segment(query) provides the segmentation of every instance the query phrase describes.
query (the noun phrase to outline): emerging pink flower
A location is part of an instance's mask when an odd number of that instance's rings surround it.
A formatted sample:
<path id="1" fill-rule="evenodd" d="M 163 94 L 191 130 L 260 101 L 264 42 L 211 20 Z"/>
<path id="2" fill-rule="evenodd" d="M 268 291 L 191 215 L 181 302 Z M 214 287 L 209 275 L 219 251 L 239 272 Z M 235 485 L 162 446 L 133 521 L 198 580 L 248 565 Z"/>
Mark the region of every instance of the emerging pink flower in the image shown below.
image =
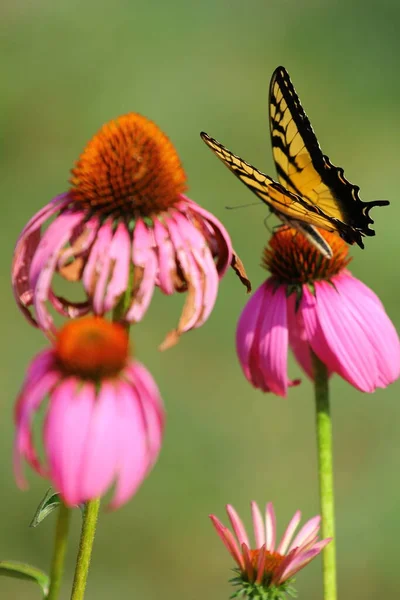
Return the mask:
<path id="1" fill-rule="evenodd" d="M 237 266 L 228 233 L 217 219 L 183 194 L 186 187 L 186 177 L 173 145 L 154 123 L 135 113 L 129 113 L 103 126 L 87 145 L 72 171 L 71 190 L 55 198 L 32 218 L 22 231 L 15 249 L 12 273 L 13 288 L 18 305 L 30 322 L 51 335 L 55 333 L 53 319 L 48 309 L 48 303 L 63 316 L 78 317 L 92 310 L 97 316 L 122 307 L 121 319 L 131 323 L 139 322 L 146 312 L 156 285 L 165 295 L 187 291 L 187 299 L 177 328 L 166 337 L 163 349 L 176 342 L 180 334 L 203 324 L 211 313 L 217 294 L 219 281 L 231 263 Z M 81 281 L 87 297 L 85 301 L 78 303 L 57 295 L 52 284 L 55 272 L 68 281 Z M 54 219 L 43 233 L 42 226 L 50 220 Z"/>
<path id="2" fill-rule="evenodd" d="M 294 575 L 318 555 L 325 546 L 330 542 L 331 538 L 318 541 L 318 535 L 321 517 L 317 516 L 308 521 L 293 538 L 301 518 L 301 514 L 298 510 L 291 520 L 279 544 L 277 541 L 275 512 L 272 503 L 266 504 L 265 521 L 256 502 L 252 502 L 251 507 L 255 541 L 254 546 L 250 543 L 246 530 L 240 518 L 233 507 L 228 504 L 226 508 L 236 539 L 229 529 L 222 524 L 216 516 L 210 515 L 213 524 L 219 536 L 238 566 L 239 577 L 233 579 L 234 585 L 240 585 L 241 589 L 237 595 L 245 592 L 248 597 L 271 599 L 284 597 L 284 593 L 289 591 L 290 581 Z"/>
<path id="3" fill-rule="evenodd" d="M 299 363 L 308 376 L 313 378 L 311 350 L 326 366 L 330 374 L 337 373 L 359 390 L 372 393 L 377 387 L 385 387 L 399 377 L 400 367 L 400 351 L 399 338 L 378 297 L 364 284 L 353 276 L 346 268 L 350 260 L 347 245 L 336 235 L 321 231 L 333 251 L 333 258 L 329 260 L 323 257 L 301 234 L 283 225 L 272 237 L 264 254 L 264 263 L 271 273 L 271 277 L 260 286 L 247 303 L 238 322 L 236 340 L 238 357 L 246 377 L 254 387 L 286 397 L 288 386 L 297 385 L 299 380 L 291 381 L 287 374 L 287 354 L 289 344 Z"/>
<path id="4" fill-rule="evenodd" d="M 99 317 L 86 317 L 75 321 L 68 322 L 58 335 L 54 348 L 42 351 L 31 362 L 17 402 L 15 414 L 16 432 L 14 455 L 16 479 L 19 487 L 26 487 L 22 464 L 23 458 L 43 477 L 49 478 L 67 505 L 76 505 L 101 496 L 115 482 L 115 491 L 111 506 L 115 508 L 127 501 L 135 492 L 154 464 L 160 451 L 164 422 L 163 404 L 155 382 L 144 366 L 128 357 L 128 336 L 121 325 L 108 322 Z M 46 402 L 47 406 L 43 434 L 45 460 L 41 460 L 33 442 L 33 418 Z"/>

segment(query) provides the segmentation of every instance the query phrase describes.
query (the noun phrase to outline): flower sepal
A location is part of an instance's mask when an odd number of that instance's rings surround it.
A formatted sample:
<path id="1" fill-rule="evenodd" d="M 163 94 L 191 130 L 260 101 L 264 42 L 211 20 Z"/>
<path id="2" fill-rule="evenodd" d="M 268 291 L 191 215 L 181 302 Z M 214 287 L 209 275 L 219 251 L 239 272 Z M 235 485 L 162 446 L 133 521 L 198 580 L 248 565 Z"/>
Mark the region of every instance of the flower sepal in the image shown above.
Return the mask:
<path id="1" fill-rule="evenodd" d="M 260 583 L 255 582 L 251 582 L 244 578 L 243 574 L 239 568 L 233 569 L 238 575 L 228 581 L 233 585 L 233 586 L 241 587 L 233 593 L 229 598 L 239 598 L 255 600 L 285 600 L 289 597 L 297 597 L 297 591 L 292 586 L 294 578 L 289 579 L 278 585 L 270 585 L 270 576 Z"/>
<path id="2" fill-rule="evenodd" d="M 37 527 L 44 519 L 56 509 L 57 509 L 62 502 L 58 493 L 53 491 L 53 490 L 50 486 L 46 492 L 45 496 L 42 499 L 39 504 L 31 521 L 29 526 L 33 528 Z"/>

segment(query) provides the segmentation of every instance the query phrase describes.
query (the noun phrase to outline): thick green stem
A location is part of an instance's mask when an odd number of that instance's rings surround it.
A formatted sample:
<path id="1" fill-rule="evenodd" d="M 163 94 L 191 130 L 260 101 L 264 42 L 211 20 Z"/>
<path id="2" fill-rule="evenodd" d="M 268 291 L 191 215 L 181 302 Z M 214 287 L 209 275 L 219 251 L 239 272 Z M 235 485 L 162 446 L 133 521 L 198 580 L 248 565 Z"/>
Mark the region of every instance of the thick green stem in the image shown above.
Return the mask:
<path id="1" fill-rule="evenodd" d="M 313 354 L 313 366 L 315 385 L 316 417 L 318 460 L 321 515 L 321 534 L 323 538 L 333 538 L 323 551 L 323 576 L 324 600 L 336 600 L 337 596 L 336 575 L 336 555 L 334 533 L 334 497 L 333 474 L 332 429 L 329 400 L 328 375 L 326 366 Z"/>
<path id="2" fill-rule="evenodd" d="M 100 499 L 96 499 L 88 502 L 85 507 L 78 555 L 71 598 L 71 600 L 83 600 L 85 591 L 88 574 L 92 551 L 95 534 L 98 515 L 100 503 Z"/>
<path id="3" fill-rule="evenodd" d="M 66 552 L 68 534 L 70 518 L 70 510 L 62 503 L 59 504 L 58 511 L 53 556 L 51 566 L 49 591 L 47 596 L 47 600 L 57 600 L 59 594 L 64 568 L 64 564 Z"/>

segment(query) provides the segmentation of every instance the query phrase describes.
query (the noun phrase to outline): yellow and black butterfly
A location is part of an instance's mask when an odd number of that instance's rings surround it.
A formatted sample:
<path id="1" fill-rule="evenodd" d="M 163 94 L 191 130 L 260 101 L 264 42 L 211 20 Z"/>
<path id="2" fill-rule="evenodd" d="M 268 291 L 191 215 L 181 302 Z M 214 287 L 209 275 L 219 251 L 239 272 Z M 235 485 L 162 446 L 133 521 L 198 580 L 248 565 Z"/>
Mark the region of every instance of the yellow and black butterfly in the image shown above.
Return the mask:
<path id="1" fill-rule="evenodd" d="M 349 244 L 357 243 L 360 247 L 364 247 L 362 237 L 375 235 L 375 231 L 368 226 L 374 222 L 369 215 L 371 207 L 388 205 L 389 201 L 383 200 L 364 202 L 359 198 L 359 187 L 350 183 L 344 176 L 343 169 L 332 164 L 327 156 L 323 154 L 309 120 L 305 113 L 287 72 L 284 67 L 278 67 L 272 75 L 269 94 L 270 127 L 273 155 L 277 170 L 279 183 L 263 173 L 231 152 L 220 143 L 202 131 L 201 136 L 204 141 L 231 171 L 252 191 L 284 222 L 298 229 L 329 259 L 332 255 L 330 247 L 315 227 L 338 233 Z"/>

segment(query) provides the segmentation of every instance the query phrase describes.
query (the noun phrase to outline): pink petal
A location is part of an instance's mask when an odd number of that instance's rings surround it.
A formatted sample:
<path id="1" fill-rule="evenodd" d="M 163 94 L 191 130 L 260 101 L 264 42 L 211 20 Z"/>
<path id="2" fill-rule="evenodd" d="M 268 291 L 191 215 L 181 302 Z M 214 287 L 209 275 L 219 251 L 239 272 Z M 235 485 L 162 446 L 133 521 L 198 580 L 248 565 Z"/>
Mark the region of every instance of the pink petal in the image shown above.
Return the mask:
<path id="1" fill-rule="evenodd" d="M 288 386 L 297 385 L 300 381 L 290 381 L 287 377 L 287 358 L 288 336 L 285 288 L 281 286 L 275 289 L 272 280 L 267 280 L 255 292 L 243 311 L 238 323 L 236 338 L 236 346 L 240 362 L 246 378 L 256 387 L 266 391 L 271 391 L 280 396 L 286 396 Z"/>
<path id="2" fill-rule="evenodd" d="M 321 551 L 331 540 L 331 538 L 329 538 L 319 542 L 312 548 L 303 553 L 297 554 L 294 557 L 287 565 L 280 578 L 280 583 L 294 576 L 298 571 L 304 567 L 316 557 Z"/>
<path id="3" fill-rule="evenodd" d="M 256 548 L 260 548 L 265 545 L 266 541 L 265 536 L 265 531 L 264 524 L 260 510 L 256 502 L 253 501 L 251 504 L 253 523 L 254 534 L 255 536 Z"/>
<path id="4" fill-rule="evenodd" d="M 150 458 L 148 449 L 146 425 L 141 406 L 141 401 L 136 391 L 128 384 L 120 382 L 118 389 L 118 421 L 116 425 L 116 433 L 118 441 L 117 478 L 115 494 L 109 507 L 116 508 L 128 500 L 135 492 L 142 482 L 151 466 Z"/>
<path id="5" fill-rule="evenodd" d="M 158 264 L 155 249 L 155 241 L 152 233 L 140 218 L 136 222 L 133 236 L 132 255 L 132 259 L 134 266 L 134 286 L 132 302 L 126 316 L 126 321 L 132 323 L 140 321 L 146 312 L 151 300 L 154 290 L 155 283 L 158 270 Z"/>
<path id="6" fill-rule="evenodd" d="M 104 303 L 107 284 L 110 276 L 111 265 L 110 248 L 113 237 L 113 221 L 109 219 L 102 224 L 98 231 L 97 237 L 91 248 L 89 256 L 83 272 L 82 280 L 86 291 L 88 295 L 92 300 L 93 310 L 96 315 L 103 315 L 107 310 Z"/>
<path id="7" fill-rule="evenodd" d="M 316 299 L 305 286 L 301 306 L 301 310 L 308 339 L 313 350 L 329 369 L 336 372 L 361 391 L 374 391 L 378 378 L 378 371 L 376 359 L 367 334 L 358 322 L 358 316 L 348 299 L 327 282 L 316 282 Z"/>
<path id="8" fill-rule="evenodd" d="M 321 517 L 318 515 L 307 521 L 305 525 L 301 529 L 293 541 L 289 549 L 289 551 L 307 544 L 310 538 L 314 537 L 318 533 L 320 525 Z"/>
<path id="9" fill-rule="evenodd" d="M 170 295 L 175 291 L 175 282 L 177 277 L 176 270 L 176 262 L 175 251 L 167 229 L 157 218 L 153 218 L 154 236 L 158 258 L 158 262 L 159 266 L 158 271 L 158 284 L 163 293 Z"/>
<path id="10" fill-rule="evenodd" d="M 103 382 L 97 394 L 89 426 L 84 452 L 80 469 L 80 497 L 86 501 L 102 496 L 114 480 L 117 464 L 118 434 L 118 426 L 116 428 L 118 395 L 113 383 Z"/>
<path id="11" fill-rule="evenodd" d="M 219 280 L 218 275 L 212 255 L 204 236 L 182 215 L 176 212 L 174 215 L 174 219 L 178 226 L 180 233 L 186 244 L 187 251 L 191 253 L 199 269 L 203 283 L 203 309 L 200 319 L 196 322 L 196 327 L 201 326 L 208 318 L 214 306 L 217 297 Z"/>
<path id="12" fill-rule="evenodd" d="M 299 309 L 296 313 L 296 298 L 295 294 L 291 294 L 287 301 L 287 313 L 289 337 L 289 343 L 292 351 L 297 361 L 308 376 L 313 380 L 313 367 L 311 358 L 310 347 L 307 337 L 304 325 L 302 313 Z"/>
<path id="13" fill-rule="evenodd" d="M 283 556 L 286 552 L 293 535 L 299 524 L 301 519 L 301 512 L 297 510 L 289 523 L 277 549 L 277 552 Z"/>
<path id="14" fill-rule="evenodd" d="M 341 295 L 346 297 L 347 301 L 352 305 L 354 315 L 360 326 L 366 334 L 374 352 L 378 371 L 377 387 L 384 387 L 393 382 L 399 377 L 400 369 L 400 348 L 399 339 L 396 330 L 388 317 L 380 300 L 370 289 L 357 279 L 349 275 L 342 275 L 336 284 Z"/>
<path id="15" fill-rule="evenodd" d="M 236 562 L 243 571 L 245 567 L 243 557 L 231 532 L 225 527 L 223 525 L 215 515 L 209 515 L 210 518 L 220 538 L 229 552 Z"/>
<path id="16" fill-rule="evenodd" d="M 157 386 L 153 378 L 147 369 L 140 363 L 132 361 L 127 367 L 126 371 L 137 391 L 141 399 L 143 414 L 146 426 L 149 457 L 152 465 L 157 458 L 161 447 L 165 422 L 165 413 L 162 399 Z"/>
<path id="17" fill-rule="evenodd" d="M 231 505 L 227 505 L 226 508 L 231 524 L 235 534 L 236 535 L 240 545 L 245 544 L 248 548 L 250 545 L 246 531 L 244 526 L 239 516 L 235 510 Z"/>
<path id="18" fill-rule="evenodd" d="M 270 552 L 274 552 L 276 540 L 276 518 L 274 509 L 273 505 L 270 501 L 266 506 L 266 521 L 265 519 L 266 527 L 266 549 Z"/>
<path id="19" fill-rule="evenodd" d="M 51 478 L 56 488 L 60 493 L 66 503 L 71 506 L 78 504 L 87 500 L 82 494 L 81 482 L 82 468 L 85 458 L 85 453 L 92 417 L 96 404 L 96 394 L 94 385 L 88 383 L 84 384 L 72 377 L 65 380 L 52 394 L 44 428 L 44 440 L 46 452 L 51 472 Z"/>
<path id="20" fill-rule="evenodd" d="M 255 574 L 251 559 L 251 555 L 250 554 L 249 549 L 245 543 L 244 542 L 241 546 L 243 558 L 244 558 L 245 570 L 247 574 L 247 577 L 249 581 L 254 581 L 255 577 Z"/>
<path id="21" fill-rule="evenodd" d="M 257 569 L 256 579 L 255 582 L 259 584 L 262 582 L 264 574 L 266 559 L 266 551 L 265 553 L 266 548 L 264 544 L 263 546 L 261 546 L 258 558 Z"/>
<path id="22" fill-rule="evenodd" d="M 41 236 L 40 229 L 43 223 L 54 214 L 66 206 L 70 200 L 67 194 L 63 194 L 54 199 L 36 214 L 34 216 L 23 229 L 17 241 L 14 253 L 12 268 L 12 282 L 14 295 L 19 307 L 32 324 L 37 324 L 27 309 L 33 302 L 33 288 L 29 280 L 29 274 L 33 257 L 39 244 Z"/>
<path id="23" fill-rule="evenodd" d="M 46 307 L 46 303 L 48 300 L 51 283 L 56 266 L 60 250 L 68 241 L 72 230 L 83 218 L 82 213 L 66 211 L 58 216 L 50 225 L 44 234 L 37 248 L 31 264 L 30 275 L 30 283 L 34 291 L 34 302 L 38 323 L 42 330 L 46 332 L 55 330 L 53 320 Z"/>
<path id="24" fill-rule="evenodd" d="M 17 400 L 15 412 L 16 432 L 14 446 L 14 470 L 17 483 L 21 488 L 26 488 L 27 484 L 22 469 L 22 460 L 24 457 L 34 469 L 42 475 L 44 470 L 36 453 L 34 446 L 32 427 L 32 421 L 34 414 L 57 382 L 59 378 L 59 374 L 53 369 L 54 357 L 51 350 L 46 350 L 39 354 L 32 362 L 30 366 L 20 394 Z"/>
<path id="25" fill-rule="evenodd" d="M 220 278 L 222 278 L 231 263 L 232 257 L 232 246 L 230 237 L 227 231 L 220 221 L 216 217 L 206 210 L 184 195 L 181 195 L 181 197 L 195 215 L 199 215 L 212 230 L 218 247 L 216 268 Z"/>
<path id="26" fill-rule="evenodd" d="M 81 259 L 85 262 L 91 246 L 97 236 L 98 230 L 101 225 L 99 218 L 93 217 L 88 220 L 82 220 L 73 230 L 70 237 L 70 246 L 63 248 L 59 255 L 57 265 L 57 270 L 62 270 L 71 260 L 75 261 Z M 79 245 L 77 245 L 77 241 L 79 238 Z"/>
<path id="27" fill-rule="evenodd" d="M 115 232 L 110 246 L 109 253 L 111 265 L 111 270 L 112 274 L 108 282 L 107 290 L 104 301 L 104 305 L 105 313 L 114 309 L 119 300 L 126 291 L 128 287 L 129 277 L 129 273 L 131 258 L 131 242 L 129 233 L 125 224 L 119 223 Z"/>

